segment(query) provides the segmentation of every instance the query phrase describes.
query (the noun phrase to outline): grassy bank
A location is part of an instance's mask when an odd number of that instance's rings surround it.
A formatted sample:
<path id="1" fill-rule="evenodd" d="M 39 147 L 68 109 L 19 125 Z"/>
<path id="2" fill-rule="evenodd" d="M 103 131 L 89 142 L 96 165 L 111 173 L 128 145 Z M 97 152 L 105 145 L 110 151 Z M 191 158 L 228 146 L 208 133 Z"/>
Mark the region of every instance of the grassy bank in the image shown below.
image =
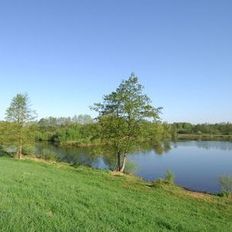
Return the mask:
<path id="1" fill-rule="evenodd" d="M 129 176 L 116 176 L 109 172 L 82 167 L 73 168 L 65 164 L 50 164 L 28 160 L 24 160 L 20 161 L 7 158 L 0 158 L 0 231 L 8 232 L 45 231 L 121 231 L 208 231 L 232 231 L 232 202 L 230 199 L 196 193 L 189 192 L 174 186 L 161 184 L 153 185 L 142 181 L 135 177 Z"/>

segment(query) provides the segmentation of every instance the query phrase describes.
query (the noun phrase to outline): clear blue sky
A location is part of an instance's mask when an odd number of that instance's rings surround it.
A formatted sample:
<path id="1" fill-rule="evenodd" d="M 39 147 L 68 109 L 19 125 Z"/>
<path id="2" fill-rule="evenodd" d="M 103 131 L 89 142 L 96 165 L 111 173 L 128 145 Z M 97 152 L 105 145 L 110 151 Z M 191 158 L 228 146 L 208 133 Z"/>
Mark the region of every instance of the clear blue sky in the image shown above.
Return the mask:
<path id="1" fill-rule="evenodd" d="M 145 87 L 145 91 L 151 98 L 155 106 L 164 106 L 162 118 L 167 121 L 215 122 L 232 121 L 232 0 L 217 0 L 98 0 L 14 0 L 0 1 L 0 119 L 4 118 L 5 110 L 9 104 L 12 97 L 19 92 L 27 92 L 30 96 L 33 108 L 37 110 L 39 117 L 50 116 L 66 116 L 83 113 L 91 113 L 89 106 L 101 100 L 102 95 L 109 93 L 116 88 L 119 83 L 133 72 L 139 77 L 141 82 Z"/>

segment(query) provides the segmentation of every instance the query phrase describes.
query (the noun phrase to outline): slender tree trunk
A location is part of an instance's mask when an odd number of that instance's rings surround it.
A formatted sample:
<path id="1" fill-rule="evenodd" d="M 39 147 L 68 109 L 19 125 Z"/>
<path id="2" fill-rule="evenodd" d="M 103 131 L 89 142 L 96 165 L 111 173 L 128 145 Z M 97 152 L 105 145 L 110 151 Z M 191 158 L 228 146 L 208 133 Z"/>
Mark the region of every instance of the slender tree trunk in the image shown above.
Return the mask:
<path id="1" fill-rule="evenodd" d="M 22 155 L 22 145 L 19 145 L 18 152 L 17 151 L 18 159 L 21 159 Z"/>
<path id="2" fill-rule="evenodd" d="M 119 151 L 118 150 L 117 157 L 117 171 L 120 171 L 121 165 L 121 155 Z"/>
<path id="3" fill-rule="evenodd" d="M 122 166 L 121 166 L 119 171 L 123 173 L 124 172 L 127 159 L 126 153 L 123 158 L 123 161 Z"/>
<path id="4" fill-rule="evenodd" d="M 22 134 L 20 133 L 19 147 L 18 152 L 18 159 L 21 159 L 22 157 L 23 141 L 22 138 Z"/>

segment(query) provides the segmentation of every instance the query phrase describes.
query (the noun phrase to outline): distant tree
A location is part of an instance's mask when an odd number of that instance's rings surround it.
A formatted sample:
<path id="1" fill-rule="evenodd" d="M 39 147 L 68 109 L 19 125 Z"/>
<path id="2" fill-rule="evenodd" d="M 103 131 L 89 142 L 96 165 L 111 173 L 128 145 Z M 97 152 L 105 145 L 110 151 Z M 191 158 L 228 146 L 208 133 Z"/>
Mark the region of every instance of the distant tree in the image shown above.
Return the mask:
<path id="1" fill-rule="evenodd" d="M 81 114 L 77 116 L 74 116 L 72 119 L 72 121 L 75 123 L 82 124 L 82 125 L 86 124 L 90 124 L 93 123 L 93 120 L 91 116 L 86 114 Z"/>
<path id="2" fill-rule="evenodd" d="M 122 172 L 124 171 L 128 152 L 136 144 L 140 142 L 141 137 L 143 133 L 143 129 L 142 124 L 145 121 L 154 121 L 159 119 L 160 108 L 156 108 L 151 105 L 151 102 L 147 95 L 143 94 L 143 86 L 138 82 L 138 78 L 132 73 L 128 80 L 124 80 L 119 86 L 116 90 L 108 95 L 104 96 L 102 103 L 97 103 L 91 108 L 99 113 L 97 120 L 98 120 L 100 127 L 100 136 L 103 143 L 107 143 L 111 145 L 114 149 L 117 159 L 117 171 Z"/>
<path id="3" fill-rule="evenodd" d="M 21 158 L 23 150 L 23 145 L 29 141 L 31 137 L 32 130 L 30 129 L 33 128 L 29 125 L 29 121 L 30 122 L 36 118 L 36 113 L 31 108 L 29 103 L 29 99 L 27 94 L 17 94 L 12 100 L 10 105 L 6 112 L 6 120 L 9 122 L 6 132 L 5 136 L 8 141 L 14 143 L 17 147 L 17 155 L 19 159 Z"/>
<path id="4" fill-rule="evenodd" d="M 41 118 L 38 123 L 39 126 L 43 128 L 52 127 L 56 127 L 59 123 L 58 124 L 58 119 L 55 117 L 50 116 L 50 117 L 45 118 Z"/>

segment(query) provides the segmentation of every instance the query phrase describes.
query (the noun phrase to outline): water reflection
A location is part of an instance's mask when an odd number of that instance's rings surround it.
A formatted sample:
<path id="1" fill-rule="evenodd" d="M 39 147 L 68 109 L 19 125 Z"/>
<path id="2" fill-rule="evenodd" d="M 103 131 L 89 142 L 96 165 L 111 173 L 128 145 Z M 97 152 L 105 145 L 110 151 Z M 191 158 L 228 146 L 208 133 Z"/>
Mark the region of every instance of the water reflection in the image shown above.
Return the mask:
<path id="1" fill-rule="evenodd" d="M 188 146 L 186 147 L 192 146 L 204 149 L 211 150 L 209 149 L 213 150 L 217 149 L 218 150 L 223 150 L 232 151 L 232 142 L 228 141 L 229 142 L 217 141 L 181 141 L 183 142 L 179 142 L 173 143 L 173 145 L 176 149 L 179 146 Z"/>
<path id="2" fill-rule="evenodd" d="M 48 154 L 55 157 L 58 161 L 67 162 L 73 165 L 84 165 L 96 168 L 107 169 L 114 170 L 116 166 L 116 152 L 109 146 L 103 146 L 83 147 L 79 148 L 75 147 L 62 147 L 56 146 L 46 143 L 37 143 L 35 150 L 35 154 L 40 157 L 45 154 Z M 150 143 L 145 143 L 139 146 L 135 146 L 131 148 L 129 156 L 134 154 L 135 152 L 137 153 L 146 154 L 154 151 L 157 155 L 161 155 L 168 152 L 171 148 L 170 142 L 165 142 L 161 143 L 158 143 L 154 145 L 148 144 Z M 134 165 L 129 165 L 132 166 Z"/>
<path id="3" fill-rule="evenodd" d="M 176 183 L 182 186 L 198 191 L 216 192 L 220 191 L 219 181 L 218 180 L 220 176 L 227 176 L 232 175 L 232 142 L 212 141 L 182 141 L 173 143 L 168 142 L 158 143 L 154 145 L 148 144 L 133 147 L 128 156 L 128 161 L 127 170 L 147 180 L 153 180 L 158 178 L 162 178 L 167 170 L 173 171 L 176 177 Z M 58 147 L 47 144 L 37 144 L 36 149 L 36 154 L 51 153 L 60 161 L 68 162 L 73 165 L 77 165 L 81 164 L 97 168 L 114 170 L 116 162 L 115 152 L 110 147 L 86 147 L 82 148 L 68 147 Z"/>

